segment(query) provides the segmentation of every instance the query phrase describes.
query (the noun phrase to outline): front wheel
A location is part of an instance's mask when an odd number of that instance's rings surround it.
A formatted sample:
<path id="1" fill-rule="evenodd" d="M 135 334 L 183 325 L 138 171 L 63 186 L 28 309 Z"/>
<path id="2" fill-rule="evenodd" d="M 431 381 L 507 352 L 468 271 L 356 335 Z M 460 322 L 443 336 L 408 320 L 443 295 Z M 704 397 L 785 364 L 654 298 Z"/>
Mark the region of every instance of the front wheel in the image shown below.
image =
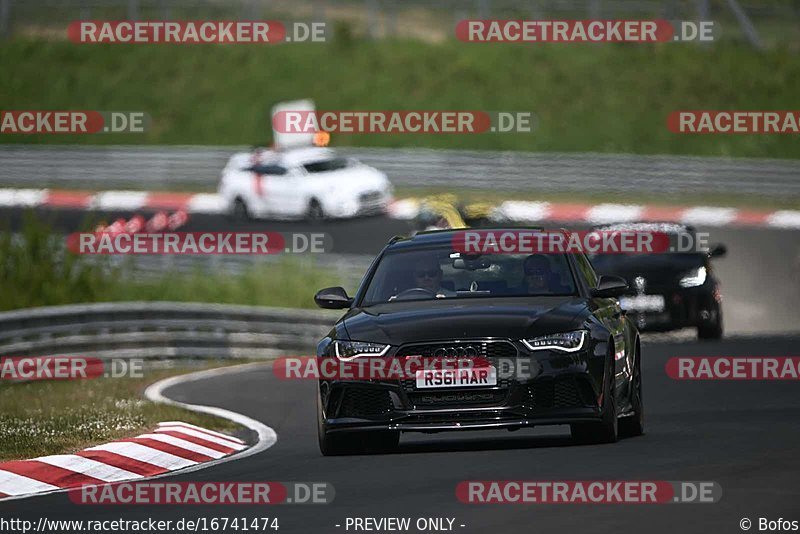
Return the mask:
<path id="1" fill-rule="evenodd" d="M 606 357 L 608 364 L 604 374 L 603 395 L 603 409 L 601 422 L 593 423 L 574 423 L 570 425 L 572 438 L 579 443 L 613 443 L 617 441 L 619 433 L 614 383 L 614 359 L 613 350 L 610 350 Z"/>
<path id="2" fill-rule="evenodd" d="M 697 335 L 698 339 L 722 339 L 722 313 L 717 310 L 716 316 L 716 320 L 710 324 L 701 325 L 697 327 Z"/>
<path id="3" fill-rule="evenodd" d="M 711 322 L 708 324 L 701 324 L 698 328 L 698 338 L 702 340 L 717 340 L 722 338 L 723 334 L 723 322 L 721 309 L 718 307 L 712 315 Z"/>
<path id="4" fill-rule="evenodd" d="M 238 197 L 234 201 L 231 213 L 234 220 L 240 222 L 244 222 L 250 220 L 251 218 L 249 210 L 245 202 L 242 198 Z"/>
<path id="5" fill-rule="evenodd" d="M 631 386 L 631 403 L 633 414 L 620 420 L 619 425 L 619 434 L 625 437 L 632 437 L 639 436 L 644 434 L 644 412 L 642 392 L 641 363 L 641 356 L 638 349 L 637 351 Z"/>
<path id="6" fill-rule="evenodd" d="M 312 199 L 309 203 L 306 215 L 307 219 L 314 221 L 323 219 L 325 216 L 325 214 L 321 204 L 317 199 Z"/>

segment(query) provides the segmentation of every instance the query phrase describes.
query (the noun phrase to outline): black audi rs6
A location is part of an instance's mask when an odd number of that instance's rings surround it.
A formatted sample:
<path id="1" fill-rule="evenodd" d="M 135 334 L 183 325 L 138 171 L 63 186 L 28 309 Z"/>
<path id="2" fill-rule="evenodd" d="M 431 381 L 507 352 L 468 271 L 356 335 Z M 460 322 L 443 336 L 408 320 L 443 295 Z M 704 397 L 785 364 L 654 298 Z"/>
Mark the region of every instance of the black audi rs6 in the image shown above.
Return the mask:
<path id="1" fill-rule="evenodd" d="M 639 330 L 664 331 L 686 328 L 697 328 L 698 339 L 720 339 L 723 334 L 722 296 L 720 282 L 710 260 L 724 256 L 728 249 L 722 244 L 701 247 L 694 227 L 671 223 L 625 223 L 595 228 L 601 232 L 627 231 L 648 232 L 657 232 L 669 237 L 673 250 L 647 254 L 598 254 L 591 257 L 592 262 L 598 272 L 622 277 L 628 282 L 629 288 L 620 298 L 620 303 Z"/>
<path id="2" fill-rule="evenodd" d="M 473 359 L 477 362 L 466 376 L 449 368 L 424 368 L 397 379 L 320 377 L 317 402 L 319 447 L 324 455 L 391 450 L 398 445 L 401 432 L 428 432 L 487 429 L 517 429 L 539 425 L 569 424 L 573 438 L 580 442 L 607 443 L 644 433 L 639 334 L 634 324 L 627 319 L 616 298 L 628 288 L 623 278 L 597 275 L 584 253 L 529 254 L 513 253 L 463 254 L 454 244 L 460 230 L 421 232 L 410 238 L 393 238 L 373 261 L 354 297 L 349 297 L 341 286 L 320 290 L 314 297 L 318 307 L 347 310 L 317 348 L 317 363 L 355 362 L 378 358 L 417 357 L 446 360 Z M 520 232 L 517 228 L 495 232 Z"/>

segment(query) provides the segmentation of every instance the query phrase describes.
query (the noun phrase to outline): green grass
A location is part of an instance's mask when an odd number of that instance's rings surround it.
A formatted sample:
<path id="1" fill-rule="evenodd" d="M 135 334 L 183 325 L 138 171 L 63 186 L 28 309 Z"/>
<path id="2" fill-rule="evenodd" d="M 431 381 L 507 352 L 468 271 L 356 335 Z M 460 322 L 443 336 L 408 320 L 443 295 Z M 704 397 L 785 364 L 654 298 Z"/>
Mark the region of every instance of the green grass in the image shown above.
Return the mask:
<path id="1" fill-rule="evenodd" d="M 356 37 L 323 44 L 291 44 L 271 46 L 86 46 L 62 42 L 17 39 L 0 44 L 0 62 L 9 75 L 0 77 L 0 98 L 4 109 L 84 109 L 145 111 L 153 118 L 153 128 L 146 134 L 102 134 L 90 136 L 3 136 L 2 142 L 114 144 L 246 144 L 270 142 L 268 113 L 273 102 L 304 97 L 315 98 L 319 109 L 461 109 L 534 111 L 539 117 L 539 130 L 528 134 L 435 135 L 336 135 L 333 144 L 368 146 L 419 146 L 449 148 L 685 154 L 795 158 L 800 156 L 796 135 L 678 135 L 668 132 L 664 122 L 670 111 L 684 109 L 796 109 L 800 64 L 792 50 L 777 48 L 760 53 L 736 41 L 704 47 L 687 44 L 524 45 L 470 44 L 450 40 L 437 44 L 406 40 L 367 41 Z"/>
<path id="2" fill-rule="evenodd" d="M 0 404 L 3 408 L 0 414 L 0 461 L 31 458 L 44 455 L 74 452 L 89 446 L 135 435 L 154 428 L 160 422 L 178 420 L 216 430 L 231 432 L 240 428 L 230 421 L 216 417 L 187 411 L 181 408 L 154 403 L 143 399 L 142 392 L 147 385 L 165 377 L 180 374 L 197 368 L 188 368 L 184 366 L 167 370 L 146 371 L 141 378 L 108 378 L 55 381 L 36 381 L 24 383 L 0 383 Z M 220 366 L 222 362 L 204 364 L 203 367 Z"/>
<path id="3" fill-rule="evenodd" d="M 23 239 L 13 239 L 9 232 L 0 232 L 0 285 L 3 289 L 0 310 L 88 302 L 159 300 L 222 303 L 304 308 L 313 307 L 313 294 L 318 288 L 342 284 L 336 275 L 307 262 L 300 262 L 288 257 L 279 261 L 249 270 L 240 275 L 232 275 L 224 273 L 212 274 L 200 272 L 189 274 L 169 273 L 150 279 L 133 280 L 123 275 L 123 270 L 111 268 L 104 262 L 93 263 L 71 254 L 64 254 L 64 242 L 59 236 L 54 237 L 47 225 L 28 214 L 22 233 Z"/>
<path id="4" fill-rule="evenodd" d="M 240 275 L 194 273 L 187 275 L 173 274 L 148 281 L 117 283 L 104 295 L 100 295 L 99 301 L 118 301 L 151 300 L 203 302 L 301 308 L 314 308 L 313 295 L 318 289 L 342 284 L 336 276 L 321 269 L 287 259 L 287 260 L 259 268 L 254 268 Z"/>

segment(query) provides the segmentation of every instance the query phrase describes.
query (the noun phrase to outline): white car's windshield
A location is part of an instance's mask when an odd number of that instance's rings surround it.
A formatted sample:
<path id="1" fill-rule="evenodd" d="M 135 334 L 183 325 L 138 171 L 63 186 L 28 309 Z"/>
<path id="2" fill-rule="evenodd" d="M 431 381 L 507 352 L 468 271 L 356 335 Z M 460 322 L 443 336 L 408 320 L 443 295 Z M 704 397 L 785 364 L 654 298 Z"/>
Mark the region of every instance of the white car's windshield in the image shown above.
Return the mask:
<path id="1" fill-rule="evenodd" d="M 367 306 L 380 303 L 411 300 L 459 298 L 570 295 L 576 294 L 576 288 L 567 257 L 563 254 L 497 254 L 467 255 L 455 252 L 448 247 L 409 251 L 387 252 L 381 260 L 367 289 L 362 305 Z"/>

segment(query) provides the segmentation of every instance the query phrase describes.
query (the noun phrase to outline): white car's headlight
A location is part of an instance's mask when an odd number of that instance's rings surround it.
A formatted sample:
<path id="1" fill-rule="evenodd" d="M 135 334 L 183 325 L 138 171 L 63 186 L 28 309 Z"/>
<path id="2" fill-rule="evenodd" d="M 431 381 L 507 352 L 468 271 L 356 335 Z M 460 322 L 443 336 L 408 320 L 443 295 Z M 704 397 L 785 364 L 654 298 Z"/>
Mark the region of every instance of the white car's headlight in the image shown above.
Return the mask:
<path id="1" fill-rule="evenodd" d="M 553 334 L 522 340 L 523 344 L 531 351 L 544 350 L 553 350 L 565 352 L 575 352 L 582 349 L 587 332 L 584 330 Z"/>
<path id="2" fill-rule="evenodd" d="M 679 282 L 680 286 L 685 288 L 692 287 L 700 286 L 704 284 L 706 280 L 707 276 L 707 271 L 705 267 L 700 267 L 691 271 L 684 276 Z"/>
<path id="3" fill-rule="evenodd" d="M 354 341 L 337 341 L 333 341 L 334 349 L 334 353 L 339 360 L 346 361 L 361 357 L 379 357 L 385 355 L 391 346 L 382 344 Z"/>

